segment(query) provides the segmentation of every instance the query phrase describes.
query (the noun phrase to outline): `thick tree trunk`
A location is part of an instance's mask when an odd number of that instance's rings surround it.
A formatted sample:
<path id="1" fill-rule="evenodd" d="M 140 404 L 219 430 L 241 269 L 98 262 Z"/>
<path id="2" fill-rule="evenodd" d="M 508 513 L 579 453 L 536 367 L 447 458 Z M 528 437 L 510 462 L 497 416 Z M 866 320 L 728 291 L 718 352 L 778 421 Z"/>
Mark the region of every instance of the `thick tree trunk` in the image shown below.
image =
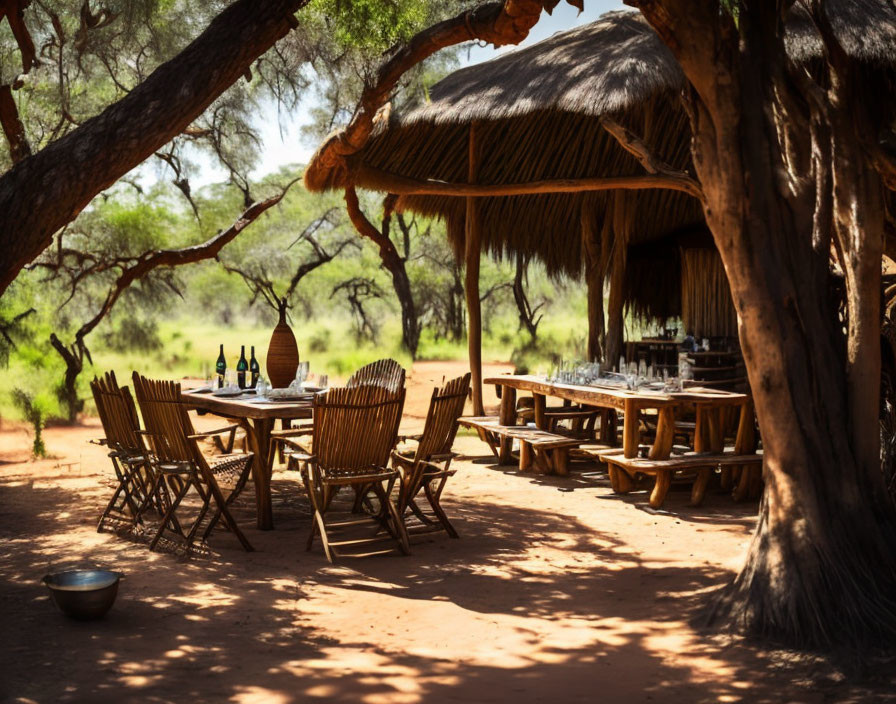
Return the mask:
<path id="1" fill-rule="evenodd" d="M 115 104 L 34 155 L 22 159 L 0 179 L 0 249 L 5 253 L 0 262 L 0 295 L 26 263 L 34 259 L 50 244 L 53 233 L 76 217 L 90 200 L 185 129 L 210 103 L 246 73 L 254 61 L 297 24 L 293 14 L 306 4 L 307 0 L 236 0 L 193 42 Z"/>
<path id="2" fill-rule="evenodd" d="M 691 2 L 641 2 L 642 10 L 677 56 L 694 88 L 692 108 L 694 165 L 706 195 L 705 213 L 726 269 L 739 319 L 741 343 L 762 434 L 766 489 L 746 565 L 716 607 L 714 617 L 738 624 L 750 633 L 801 646 L 859 645 L 874 641 L 891 643 L 896 633 L 896 536 L 892 513 L 880 500 L 879 459 L 870 457 L 877 433 L 876 396 L 873 421 L 860 428 L 852 416 L 867 417 L 867 401 L 856 398 L 857 389 L 868 389 L 869 380 L 855 369 L 861 362 L 876 375 L 880 357 L 868 347 L 873 336 L 867 329 L 877 309 L 868 299 L 868 287 L 880 278 L 873 273 L 877 233 L 874 201 L 856 199 L 871 183 L 859 185 L 851 200 L 856 220 L 871 228 L 867 233 L 852 231 L 861 241 L 862 268 L 845 256 L 848 289 L 854 273 L 871 277 L 868 286 L 850 290 L 849 346 L 845 344 L 829 304 L 829 229 L 831 195 L 819 166 L 837 166 L 835 137 L 832 152 L 819 129 L 812 129 L 815 183 L 807 183 L 799 163 L 792 163 L 794 145 L 780 135 L 782 123 L 789 139 L 806 139 L 797 115 L 787 113 L 790 85 L 781 75 L 785 64 L 774 5 L 741 6 L 737 27 L 719 9 L 694 11 Z M 838 196 L 832 199 L 837 210 L 846 202 Z"/>

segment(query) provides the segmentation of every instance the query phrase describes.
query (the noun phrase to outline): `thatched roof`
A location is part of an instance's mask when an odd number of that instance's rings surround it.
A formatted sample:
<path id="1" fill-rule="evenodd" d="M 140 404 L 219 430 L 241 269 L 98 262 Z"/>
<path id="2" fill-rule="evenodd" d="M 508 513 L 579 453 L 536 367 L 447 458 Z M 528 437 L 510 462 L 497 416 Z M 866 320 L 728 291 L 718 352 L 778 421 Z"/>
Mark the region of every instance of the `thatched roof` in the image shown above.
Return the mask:
<path id="1" fill-rule="evenodd" d="M 562 178 L 638 175 L 644 170 L 593 118 L 610 113 L 637 133 L 670 164 L 684 169 L 690 160 L 686 117 L 677 106 L 677 93 L 685 81 L 673 57 L 637 12 L 612 12 L 589 24 L 454 73 L 432 87 L 429 103 L 379 122 L 367 146 L 348 161 L 350 165 L 361 163 L 408 177 L 463 182 L 467 179 L 467 141 L 470 122 L 478 120 L 477 139 L 482 145 L 480 183 L 507 183 Z M 612 192 L 533 195 L 481 199 L 483 247 L 497 254 L 523 253 L 540 258 L 551 273 L 579 274 L 582 261 L 581 230 L 582 205 L 587 202 L 600 224 L 623 202 L 629 215 L 616 223 L 628 229 L 633 243 L 653 239 L 681 226 L 698 224 L 702 219 L 699 202 L 682 193 L 656 190 L 618 196 Z M 463 248 L 464 199 L 447 196 L 408 196 L 400 198 L 397 207 L 447 219 L 453 244 Z M 310 190 L 341 188 L 350 183 L 379 190 L 383 184 L 338 170 L 324 170 L 313 160 L 304 177 Z"/>
<path id="2" fill-rule="evenodd" d="M 346 167 L 325 168 L 315 157 L 304 174 L 309 190 L 341 189 L 348 185 L 386 191 L 384 181 L 355 171 L 359 164 L 410 178 L 466 183 L 469 127 L 476 122 L 477 141 L 482 145 L 478 183 L 503 184 L 557 179 L 641 175 L 644 169 L 598 124 L 597 118 L 608 115 L 642 137 L 656 154 L 677 169 L 688 169 L 690 129 L 677 97 L 686 81 L 673 56 L 638 12 L 611 12 L 592 23 L 455 72 L 432 87 L 426 103 L 400 113 L 384 113 L 365 147 L 347 160 Z M 696 199 L 675 190 L 650 190 L 532 195 L 480 198 L 483 248 L 501 256 L 517 253 L 540 258 L 550 273 L 580 274 L 583 265 L 582 218 L 590 218 L 604 261 L 615 246 L 633 246 L 666 238 L 672 233 L 701 226 L 704 217 Z M 896 10 L 890 0 L 839 0 L 834 28 L 849 52 L 873 63 L 896 64 Z M 465 199 L 451 196 L 409 195 L 398 199 L 397 208 L 446 219 L 452 242 L 459 251 L 463 250 Z M 788 25 L 787 48 L 795 59 L 806 63 L 821 56 L 822 45 L 806 15 L 799 10 Z"/>

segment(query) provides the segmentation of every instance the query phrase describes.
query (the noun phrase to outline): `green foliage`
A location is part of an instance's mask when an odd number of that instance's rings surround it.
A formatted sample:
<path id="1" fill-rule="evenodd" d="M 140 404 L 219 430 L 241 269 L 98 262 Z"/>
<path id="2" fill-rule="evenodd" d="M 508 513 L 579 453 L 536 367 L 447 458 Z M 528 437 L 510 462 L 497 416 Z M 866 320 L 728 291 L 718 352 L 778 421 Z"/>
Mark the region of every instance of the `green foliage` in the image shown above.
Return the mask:
<path id="1" fill-rule="evenodd" d="M 51 406 L 46 397 L 41 394 L 33 394 L 17 388 L 13 392 L 12 396 L 14 404 L 19 408 L 27 421 L 31 424 L 34 435 L 32 447 L 32 455 L 36 458 L 44 458 L 48 454 L 42 437 L 42 431 Z"/>
<path id="2" fill-rule="evenodd" d="M 424 26 L 429 14 L 425 4 L 415 0 L 317 0 L 311 6 L 325 18 L 326 27 L 331 30 L 333 40 L 342 47 L 379 52 L 397 42 L 407 39 Z"/>

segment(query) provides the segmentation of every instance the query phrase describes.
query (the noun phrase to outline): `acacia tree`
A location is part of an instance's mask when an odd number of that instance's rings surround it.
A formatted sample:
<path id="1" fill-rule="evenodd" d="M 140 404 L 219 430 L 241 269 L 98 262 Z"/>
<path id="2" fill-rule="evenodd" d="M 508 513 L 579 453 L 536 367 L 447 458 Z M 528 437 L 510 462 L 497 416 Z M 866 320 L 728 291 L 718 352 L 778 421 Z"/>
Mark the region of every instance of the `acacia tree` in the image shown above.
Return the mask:
<path id="1" fill-rule="evenodd" d="M 58 395 L 60 401 L 66 409 L 68 422 L 76 422 L 78 413 L 83 409 L 83 402 L 78 393 L 78 379 L 83 370 L 85 360 L 92 362 L 86 338 L 107 318 L 121 298 L 136 284 L 148 286 L 147 296 L 155 297 L 164 286 L 179 294 L 173 275 L 174 268 L 216 258 L 223 248 L 266 211 L 281 201 L 291 183 L 278 194 L 253 204 L 240 215 L 233 224 L 203 242 L 183 247 L 150 249 L 135 255 L 122 253 L 122 243 L 113 243 L 111 248 L 100 251 L 80 248 L 69 242 L 64 230 L 58 237 L 58 243 L 49 256 L 42 257 L 29 268 L 46 271 L 46 280 L 64 281 L 69 291 L 60 308 L 70 301 L 93 279 L 110 279 L 96 309 L 75 331 L 70 341 L 66 342 L 54 332 L 50 335 L 49 343 L 64 361 L 65 369 Z"/>
<path id="2" fill-rule="evenodd" d="M 822 69 L 813 74 L 789 62 L 784 46 L 784 25 L 794 5 L 788 1 L 758 3 L 670 0 L 626 0 L 641 11 L 678 60 L 691 86 L 682 99 L 691 119 L 693 163 L 704 192 L 704 211 L 727 273 L 739 319 L 740 338 L 763 438 L 766 490 L 746 564 L 715 610 L 715 619 L 731 621 L 751 633 L 801 645 L 892 643 L 896 633 L 896 526 L 881 478 L 877 424 L 880 372 L 880 274 L 884 221 L 881 177 L 892 177 L 894 161 L 880 149 L 880 136 L 889 136 L 894 113 L 883 71 L 862 63 L 838 41 L 831 18 L 836 3 L 814 0 L 797 8 L 811 19 L 826 48 Z M 846 334 L 830 301 L 830 255 L 832 248 L 846 278 Z M 858 12 L 882 9 L 877 2 Z"/>
<path id="3" fill-rule="evenodd" d="M 0 294 L 6 289 L 19 271 L 50 244 L 53 234 L 76 216 L 96 194 L 109 186 L 187 128 L 225 89 L 250 72 L 253 62 L 298 24 L 294 15 L 308 0 L 237 0 L 215 17 L 201 34 L 174 57 L 157 68 L 119 100 L 34 154 L 18 147 L 19 160 L 0 179 L 0 245 L 5 255 L 0 263 Z M 16 33 L 24 72 L 30 71 L 35 59 L 34 43 L 21 20 L 27 1 L 19 0 L 3 4 L 4 14 L 21 28 Z M 10 145 L 22 141 L 14 118 L 2 120 Z"/>

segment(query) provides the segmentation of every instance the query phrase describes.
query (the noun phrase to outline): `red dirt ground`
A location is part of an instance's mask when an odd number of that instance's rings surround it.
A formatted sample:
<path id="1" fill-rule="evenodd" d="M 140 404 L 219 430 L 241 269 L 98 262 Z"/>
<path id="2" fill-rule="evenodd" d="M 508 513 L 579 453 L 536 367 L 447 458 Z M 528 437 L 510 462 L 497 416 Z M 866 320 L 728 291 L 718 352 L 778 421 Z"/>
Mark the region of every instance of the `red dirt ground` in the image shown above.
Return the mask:
<path id="1" fill-rule="evenodd" d="M 726 495 L 710 495 L 702 508 L 687 507 L 688 491 L 672 491 L 663 512 L 650 512 L 644 493 L 614 497 L 603 473 L 574 471 L 569 478 L 543 477 L 497 466 L 478 438 L 460 436 L 454 448 L 464 454 L 443 502 L 461 534 L 460 541 L 434 536 L 413 544 L 413 555 L 348 560 L 329 566 L 319 546 L 305 552 L 310 511 L 295 479 L 282 470 L 275 473 L 275 531 L 256 531 L 250 500 L 236 514 L 257 551 L 245 554 L 230 533 L 215 532 L 210 556 L 184 561 L 94 528 L 110 489 L 111 468 L 101 448 L 87 442 L 101 433 L 97 419 L 89 419 L 80 427 L 47 429 L 46 442 L 55 459 L 29 462 L 30 437 L 24 427 L 6 424 L 0 430 L 0 578 L 2 601 L 0 700 L 22 702 L 248 702 L 341 701 L 407 704 L 422 702 L 793 702 L 896 701 L 892 664 L 854 665 L 847 671 L 823 659 L 774 651 L 701 630 L 697 617 L 713 591 L 730 581 L 743 558 L 755 520 L 756 505 L 736 505 Z M 71 622 L 55 610 L 39 580 L 46 572 L 75 565 L 100 565 L 126 573 L 115 607 L 102 622 Z M 459 373 L 463 364 L 417 363 L 409 380 L 407 425 L 420 427 L 433 384 Z"/>

